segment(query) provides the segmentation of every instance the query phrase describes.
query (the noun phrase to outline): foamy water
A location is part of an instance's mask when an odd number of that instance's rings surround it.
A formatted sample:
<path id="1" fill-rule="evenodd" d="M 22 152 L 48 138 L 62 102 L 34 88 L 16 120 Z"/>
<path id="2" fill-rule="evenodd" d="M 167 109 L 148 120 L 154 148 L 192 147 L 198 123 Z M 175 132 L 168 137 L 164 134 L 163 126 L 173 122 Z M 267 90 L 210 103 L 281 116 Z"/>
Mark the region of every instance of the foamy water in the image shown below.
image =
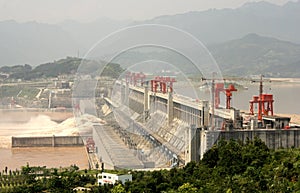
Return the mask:
<path id="1" fill-rule="evenodd" d="M 31 117 L 29 121 L 25 123 L 0 123 L 0 148 L 10 148 L 11 144 L 11 136 L 17 137 L 44 136 L 50 136 L 54 135 L 59 136 L 66 136 L 79 135 L 82 133 L 86 134 L 87 133 L 91 133 L 93 124 L 98 123 L 102 123 L 104 122 L 100 119 L 91 115 L 83 115 L 79 117 L 72 117 L 67 119 L 61 123 L 57 123 L 51 120 L 50 117 L 43 115 L 39 115 L 37 116 Z"/>

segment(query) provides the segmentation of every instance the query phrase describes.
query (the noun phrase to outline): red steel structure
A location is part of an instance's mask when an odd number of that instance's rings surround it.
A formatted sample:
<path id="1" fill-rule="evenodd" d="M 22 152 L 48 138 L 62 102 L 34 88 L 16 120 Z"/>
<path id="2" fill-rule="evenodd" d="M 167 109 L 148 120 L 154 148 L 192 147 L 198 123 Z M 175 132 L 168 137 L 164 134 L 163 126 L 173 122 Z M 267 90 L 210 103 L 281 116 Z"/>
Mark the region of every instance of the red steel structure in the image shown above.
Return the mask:
<path id="1" fill-rule="evenodd" d="M 131 85 L 137 86 L 138 82 L 141 86 L 143 86 L 145 78 L 146 78 L 145 74 L 141 72 L 140 73 L 128 72 L 127 72 L 125 76 L 126 83 L 133 84 Z"/>
<path id="2" fill-rule="evenodd" d="M 263 91 L 263 82 L 262 77 L 261 75 L 259 91 L 259 96 L 253 96 L 252 100 L 250 102 L 250 112 L 253 116 L 254 114 L 254 104 L 258 104 L 258 113 L 257 111 L 258 116 L 258 120 L 262 121 L 262 116 L 265 115 L 269 115 L 273 116 L 273 101 L 274 103 L 273 95 L 271 94 L 264 94 Z"/>
<path id="3" fill-rule="evenodd" d="M 273 99 L 273 95 L 271 94 L 262 94 L 258 96 L 253 96 L 253 98 L 250 102 L 250 112 L 253 116 L 254 114 L 254 104 L 258 104 L 258 113 L 257 111 L 258 116 L 258 120 L 262 120 L 262 116 L 265 115 L 269 115 L 273 116 L 273 104 L 274 100 Z"/>
<path id="4" fill-rule="evenodd" d="M 160 92 L 164 94 L 168 92 L 173 92 L 173 83 L 176 82 L 175 78 L 159 76 L 155 77 L 152 81 L 151 79 L 151 91 L 154 92 Z M 158 89 L 159 86 L 159 91 Z"/>
<path id="5" fill-rule="evenodd" d="M 214 87 L 215 93 L 215 108 L 219 108 L 220 102 L 220 93 L 223 92 L 225 93 L 226 97 L 226 109 L 230 109 L 231 107 L 232 92 L 237 91 L 237 90 L 234 86 L 233 84 L 229 84 L 228 87 L 229 88 L 224 88 L 224 83 L 216 83 Z"/>
<path id="6" fill-rule="evenodd" d="M 232 92 L 237 91 L 237 89 L 233 86 L 235 85 L 231 84 L 223 91 L 225 91 L 226 99 L 226 109 L 230 109 L 231 107 Z"/>

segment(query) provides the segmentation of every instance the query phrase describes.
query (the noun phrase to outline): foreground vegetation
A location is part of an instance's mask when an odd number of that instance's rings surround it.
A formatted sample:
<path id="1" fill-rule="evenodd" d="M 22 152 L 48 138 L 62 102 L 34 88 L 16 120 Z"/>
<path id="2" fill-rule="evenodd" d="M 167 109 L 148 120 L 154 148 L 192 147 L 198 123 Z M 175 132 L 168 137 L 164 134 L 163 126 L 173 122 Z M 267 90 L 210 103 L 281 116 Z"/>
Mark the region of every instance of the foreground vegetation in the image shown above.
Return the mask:
<path id="1" fill-rule="evenodd" d="M 235 141 L 221 141 L 206 153 L 200 163 L 191 162 L 182 168 L 174 168 L 170 170 L 151 171 L 130 171 L 133 176 L 133 181 L 129 182 L 124 185 L 120 184 L 105 186 L 96 186 L 96 173 L 99 171 L 79 171 L 77 167 L 73 166 L 62 170 L 26 166 L 19 172 L 3 171 L 0 177 L 0 192 L 72 192 L 75 187 L 82 186 L 89 187 L 92 192 L 105 192 L 120 193 L 124 192 L 138 193 L 145 192 L 184 193 L 239 192 L 300 192 L 300 149 L 279 150 L 273 151 L 268 149 L 266 145 L 258 138 L 253 141 L 249 141 L 245 144 Z"/>

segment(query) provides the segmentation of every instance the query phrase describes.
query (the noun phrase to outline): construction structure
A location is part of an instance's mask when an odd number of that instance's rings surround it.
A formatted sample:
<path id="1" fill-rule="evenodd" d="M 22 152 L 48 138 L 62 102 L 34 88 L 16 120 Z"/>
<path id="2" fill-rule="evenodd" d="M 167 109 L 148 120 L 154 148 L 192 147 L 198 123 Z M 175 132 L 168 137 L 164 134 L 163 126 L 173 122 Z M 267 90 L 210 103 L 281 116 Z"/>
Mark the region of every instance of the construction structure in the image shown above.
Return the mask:
<path id="1" fill-rule="evenodd" d="M 253 98 L 250 102 L 250 112 L 253 116 L 254 114 L 254 105 L 257 104 L 258 106 L 258 113 L 257 111 L 258 116 L 258 120 L 262 121 L 264 115 L 267 116 L 271 115 L 272 117 L 273 115 L 273 102 L 274 102 L 272 94 L 267 94 L 263 93 L 263 76 L 261 76 L 260 80 L 259 91 L 259 95 L 257 96 L 253 96 Z"/>
<path id="2" fill-rule="evenodd" d="M 289 147 L 293 145 L 300 146 L 297 142 L 300 138 L 297 130 L 289 129 L 290 117 L 279 117 L 273 115 L 273 95 L 263 93 L 262 77 L 260 83 L 260 91 L 259 96 L 254 96 L 250 103 L 250 114 L 242 113 L 231 106 L 232 93 L 237 91 L 234 85 L 229 83 L 226 88 L 224 83 L 218 82 L 214 79 L 206 79 L 212 81 L 212 103 L 204 100 L 196 100 L 188 97 L 175 94 L 174 89 L 175 78 L 158 76 L 147 80 L 143 73 L 126 73 L 125 78 L 114 82 L 114 89 L 110 91 L 111 95 L 102 95 L 102 101 L 99 108 L 101 116 L 108 124 L 104 126 L 95 126 L 93 132 L 93 138 L 95 142 L 95 150 L 100 160 L 115 169 L 122 168 L 130 169 L 134 168 L 173 167 L 185 164 L 191 161 L 199 161 L 203 154 L 222 137 L 227 139 L 231 138 L 244 140 L 247 138 L 252 139 L 256 136 L 260 137 L 270 148 Z M 226 99 L 225 108 L 221 103 L 221 94 L 225 95 Z M 259 105 L 258 112 L 254 112 L 254 105 Z M 279 130 L 286 129 L 279 134 L 275 130 Z M 246 122 L 246 117 L 250 117 Z"/>

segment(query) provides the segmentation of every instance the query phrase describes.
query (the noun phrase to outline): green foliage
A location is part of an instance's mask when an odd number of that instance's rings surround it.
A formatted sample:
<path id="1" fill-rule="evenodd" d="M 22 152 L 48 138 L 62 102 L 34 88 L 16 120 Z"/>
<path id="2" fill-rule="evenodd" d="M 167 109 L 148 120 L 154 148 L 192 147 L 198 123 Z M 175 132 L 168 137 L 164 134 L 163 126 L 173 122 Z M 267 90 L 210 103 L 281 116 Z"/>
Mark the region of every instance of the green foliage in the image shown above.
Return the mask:
<path id="1" fill-rule="evenodd" d="M 106 66 L 104 67 L 106 68 L 104 68 L 102 73 L 101 76 L 106 76 L 114 78 L 118 78 L 123 71 L 124 71 L 120 66 L 119 64 L 114 63 L 110 63 Z"/>
<path id="2" fill-rule="evenodd" d="M 265 192 L 272 190 L 271 192 L 289 192 L 299 190 L 299 185 L 298 178 L 300 171 L 297 167 L 300 166 L 299 154 L 300 150 L 290 150 L 270 151 L 260 139 L 256 138 L 252 141 L 249 140 L 244 144 L 235 140 L 227 141 L 222 140 L 205 154 L 200 163 L 191 162 L 182 168 L 173 168 L 169 171 L 164 170 L 160 171 L 146 172 L 142 172 L 132 171 L 134 181 L 125 185 L 125 190 L 132 193 L 143 192 L 163 192 L 167 193 L 180 192 Z"/>
<path id="3" fill-rule="evenodd" d="M 32 67 L 30 65 L 26 64 L 24 66 L 20 65 L 10 66 L 12 67 L 6 66 L 0 68 L 0 72 L 8 74 L 21 74 L 19 75 L 23 74 L 23 75 L 31 71 L 32 69 Z"/>
<path id="4" fill-rule="evenodd" d="M 58 61 L 51 63 L 42 64 L 38 66 L 31 71 L 32 78 L 53 77 L 57 77 L 58 75 L 69 74 L 74 74 L 77 70 L 77 69 L 81 62 L 81 59 L 77 58 L 67 57 L 66 59 L 62 59 Z"/>
<path id="5" fill-rule="evenodd" d="M 196 193 L 198 192 L 197 188 L 195 188 L 192 184 L 188 183 L 184 183 L 183 185 L 178 188 L 178 193 Z"/>
<path id="6" fill-rule="evenodd" d="M 118 184 L 116 185 L 112 188 L 111 193 L 126 193 L 126 191 L 124 187 L 123 188 L 122 184 Z"/>

